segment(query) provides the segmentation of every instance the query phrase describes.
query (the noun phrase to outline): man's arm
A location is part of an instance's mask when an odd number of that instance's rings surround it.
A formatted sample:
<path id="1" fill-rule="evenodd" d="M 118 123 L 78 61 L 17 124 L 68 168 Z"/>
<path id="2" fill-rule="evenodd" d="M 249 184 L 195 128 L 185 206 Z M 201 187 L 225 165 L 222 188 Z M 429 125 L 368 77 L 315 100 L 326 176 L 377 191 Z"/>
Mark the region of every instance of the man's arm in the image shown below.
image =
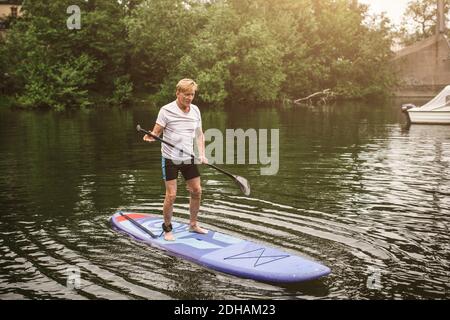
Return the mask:
<path id="1" fill-rule="evenodd" d="M 199 154 L 199 159 L 200 159 L 202 163 L 208 163 L 208 159 L 205 156 L 205 139 L 204 134 L 202 130 L 202 128 L 197 128 L 196 131 L 196 136 L 197 146 Z"/>
<path id="2" fill-rule="evenodd" d="M 163 130 L 163 127 L 157 123 L 155 123 L 155 125 L 152 131 L 152 132 L 154 135 L 159 137 L 161 134 Z M 143 138 L 144 141 L 151 142 L 152 142 L 156 140 L 151 136 L 146 134 Z"/>

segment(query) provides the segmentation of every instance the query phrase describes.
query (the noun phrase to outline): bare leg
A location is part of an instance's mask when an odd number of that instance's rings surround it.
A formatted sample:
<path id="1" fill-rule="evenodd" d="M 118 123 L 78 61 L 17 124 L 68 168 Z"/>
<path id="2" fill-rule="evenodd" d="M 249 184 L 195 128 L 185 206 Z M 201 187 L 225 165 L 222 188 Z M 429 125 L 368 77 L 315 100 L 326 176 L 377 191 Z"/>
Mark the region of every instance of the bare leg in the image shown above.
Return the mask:
<path id="1" fill-rule="evenodd" d="M 175 178 L 174 180 L 166 181 L 165 182 L 166 191 L 164 203 L 163 207 L 164 223 L 167 226 L 169 226 L 171 222 L 173 213 L 173 206 L 176 198 L 177 190 L 177 181 Z M 168 232 L 164 234 L 164 239 L 167 241 L 171 241 L 175 240 L 174 235 L 173 237 L 173 232 Z"/>
<path id="2" fill-rule="evenodd" d="M 197 219 L 200 206 L 201 196 L 202 191 L 200 177 L 197 177 L 186 181 L 188 189 L 190 193 L 190 231 L 196 232 L 202 234 L 206 234 L 208 231 L 205 229 L 199 227 L 197 223 Z"/>

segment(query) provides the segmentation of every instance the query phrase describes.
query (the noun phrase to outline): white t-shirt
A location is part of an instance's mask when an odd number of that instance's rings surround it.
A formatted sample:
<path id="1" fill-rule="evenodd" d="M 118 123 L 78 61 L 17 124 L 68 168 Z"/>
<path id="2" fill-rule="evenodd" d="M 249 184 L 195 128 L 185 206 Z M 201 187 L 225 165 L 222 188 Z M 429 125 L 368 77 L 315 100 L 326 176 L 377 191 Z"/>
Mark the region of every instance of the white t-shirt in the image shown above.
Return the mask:
<path id="1" fill-rule="evenodd" d="M 160 109 L 156 122 L 158 124 L 164 128 L 163 133 L 164 140 L 187 152 L 186 154 L 166 144 L 162 143 L 161 151 L 164 158 L 181 161 L 189 160 L 191 157 L 187 153 L 193 154 L 193 140 L 196 135 L 196 130 L 201 129 L 202 125 L 200 110 L 196 105 L 191 104 L 189 112 L 186 113 L 180 109 L 175 100 Z"/>

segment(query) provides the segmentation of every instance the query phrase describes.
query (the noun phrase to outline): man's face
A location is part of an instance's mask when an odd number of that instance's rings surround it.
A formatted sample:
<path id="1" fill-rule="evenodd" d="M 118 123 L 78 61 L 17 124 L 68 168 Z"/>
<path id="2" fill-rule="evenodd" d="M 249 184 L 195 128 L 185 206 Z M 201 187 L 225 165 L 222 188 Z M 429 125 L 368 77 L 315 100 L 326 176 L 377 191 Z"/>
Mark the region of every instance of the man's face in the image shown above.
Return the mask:
<path id="1" fill-rule="evenodd" d="M 188 108 L 193 100 L 195 96 L 195 90 L 191 88 L 184 91 L 178 91 L 176 95 L 177 95 L 177 99 L 180 105 L 184 108 Z"/>

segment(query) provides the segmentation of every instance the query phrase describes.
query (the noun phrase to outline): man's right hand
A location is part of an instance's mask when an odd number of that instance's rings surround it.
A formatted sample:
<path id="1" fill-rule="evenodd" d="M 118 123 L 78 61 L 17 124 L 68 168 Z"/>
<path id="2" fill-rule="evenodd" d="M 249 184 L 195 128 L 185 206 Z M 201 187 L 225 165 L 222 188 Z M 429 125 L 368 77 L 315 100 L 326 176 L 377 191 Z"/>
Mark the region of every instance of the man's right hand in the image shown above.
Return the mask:
<path id="1" fill-rule="evenodd" d="M 149 130 L 150 133 L 157 137 L 158 137 L 162 134 L 163 130 L 163 127 L 156 123 L 152 131 Z M 144 135 L 143 140 L 147 142 L 153 142 L 157 140 L 149 134 L 145 134 L 147 135 Z"/>
<path id="2" fill-rule="evenodd" d="M 147 134 L 145 136 L 144 134 L 143 140 L 147 142 L 154 142 L 155 140 L 153 137 Z"/>

